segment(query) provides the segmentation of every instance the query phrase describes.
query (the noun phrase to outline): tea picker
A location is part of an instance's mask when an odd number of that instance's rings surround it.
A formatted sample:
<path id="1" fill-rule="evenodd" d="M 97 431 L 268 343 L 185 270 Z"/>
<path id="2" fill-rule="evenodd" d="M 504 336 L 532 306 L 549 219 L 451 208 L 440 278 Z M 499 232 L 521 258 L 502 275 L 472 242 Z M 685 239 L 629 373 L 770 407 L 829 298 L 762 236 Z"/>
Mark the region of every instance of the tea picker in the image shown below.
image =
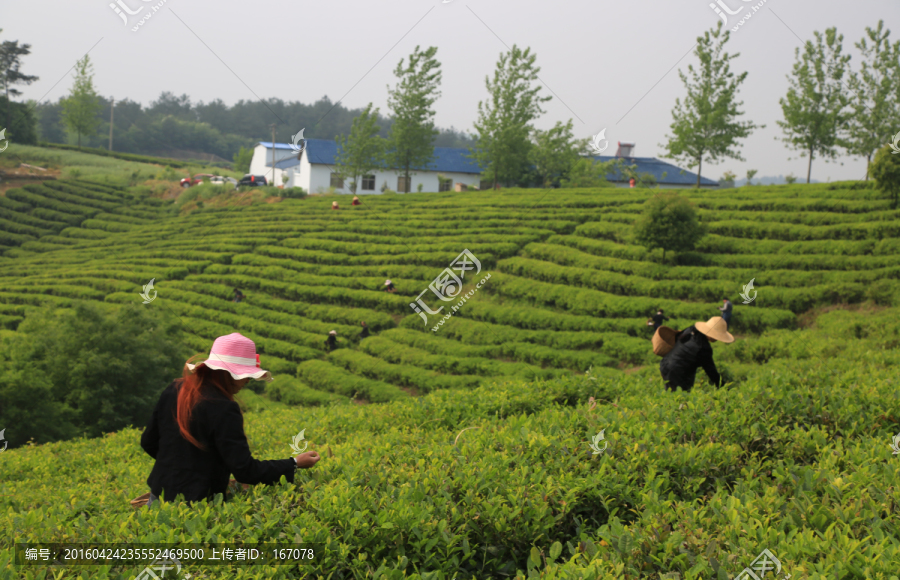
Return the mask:
<path id="1" fill-rule="evenodd" d="M 256 460 L 251 454 L 244 429 L 243 414 L 234 397 L 250 380 L 272 381 L 271 373 L 261 368 L 254 342 L 237 333 L 216 338 L 206 360 L 192 365 L 193 357 L 185 363 L 182 377 L 173 381 L 161 394 L 150 421 L 141 437 L 141 447 L 156 461 L 147 480 L 150 492 L 132 501 L 133 506 L 151 505 L 157 501 L 171 501 L 181 494 L 187 503 L 211 498 L 220 493 L 226 500 L 230 482 L 234 488 L 239 481 L 245 486 L 257 484 L 275 485 L 284 475 L 288 482 L 293 482 L 295 469 L 313 467 L 320 458 L 317 452 L 311 451 L 290 458 L 274 460 Z"/>
<path id="2" fill-rule="evenodd" d="M 654 353 L 664 358 L 660 363 L 661 375 L 666 384 L 666 388 L 673 391 L 680 387 L 687 392 L 691 390 L 695 381 L 697 368 L 703 368 L 714 386 L 721 387 L 723 382 L 714 362 L 711 343 L 718 341 L 727 344 L 734 342 L 734 337 L 727 331 L 728 325 L 722 317 L 713 317 L 706 322 L 698 321 L 692 326 L 679 332 L 664 325 L 658 328 L 652 340 Z"/>

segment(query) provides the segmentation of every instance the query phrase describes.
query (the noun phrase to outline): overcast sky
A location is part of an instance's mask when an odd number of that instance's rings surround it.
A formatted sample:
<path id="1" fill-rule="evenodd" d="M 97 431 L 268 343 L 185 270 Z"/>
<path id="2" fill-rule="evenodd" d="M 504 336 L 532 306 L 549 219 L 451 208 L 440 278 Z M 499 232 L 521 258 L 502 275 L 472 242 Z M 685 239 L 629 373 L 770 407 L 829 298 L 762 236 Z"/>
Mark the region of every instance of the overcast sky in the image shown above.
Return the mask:
<path id="1" fill-rule="evenodd" d="M 69 91 L 73 62 L 88 52 L 94 64 L 96 89 L 103 95 L 149 104 L 163 91 L 189 95 L 194 102 L 220 98 L 226 103 L 269 97 L 311 103 L 326 95 L 352 109 L 372 103 L 387 112 L 387 84 L 394 85 L 393 68 L 418 46 L 437 46 L 443 73 L 442 95 L 435 105 L 437 126 L 472 131 L 479 100 L 486 99 L 485 75 L 492 75 L 499 54 L 515 43 L 536 53 L 544 94 L 553 96 L 535 126 L 545 129 L 572 118 L 577 138 L 592 136 L 605 128 L 612 155 L 617 141 L 636 143 L 635 156 L 661 156 L 675 99 L 685 94 L 677 71 L 696 61 L 691 51 L 698 36 L 721 20 L 705 0 L 629 1 L 548 0 L 393 0 L 389 2 L 284 0 L 118 0 L 137 15 L 127 15 L 128 23 L 110 7 L 111 0 L 1 0 L 0 7 L 1 39 L 32 44 L 32 54 L 24 58 L 23 72 L 41 77 L 30 86 L 20 86 L 25 98 L 55 101 Z M 855 43 L 882 18 L 894 41 L 900 38 L 900 2 L 896 0 L 754 0 L 721 0 L 733 11 L 743 7 L 738 16 L 728 16 L 730 27 L 761 2 L 761 8 L 732 37 L 727 51 L 740 53 L 731 70 L 750 72 L 740 94 L 746 118 L 764 126 L 744 141 L 740 151 L 747 162 L 731 160 L 704 168 L 703 176 L 717 179 L 728 169 L 743 177 L 748 169 L 758 169 L 758 177 L 792 173 L 805 179 L 807 159 L 781 143 L 779 98 L 785 94 L 796 47 L 828 27 L 837 26 L 855 68 L 860 63 Z M 813 178 L 821 181 L 864 178 L 865 160 L 843 156 L 835 163 L 814 160 Z M 161 6 L 135 33 L 131 29 L 155 6 Z M 885 144 L 900 127 L 885 127 Z M 300 127 L 278 131 L 285 140 Z"/>

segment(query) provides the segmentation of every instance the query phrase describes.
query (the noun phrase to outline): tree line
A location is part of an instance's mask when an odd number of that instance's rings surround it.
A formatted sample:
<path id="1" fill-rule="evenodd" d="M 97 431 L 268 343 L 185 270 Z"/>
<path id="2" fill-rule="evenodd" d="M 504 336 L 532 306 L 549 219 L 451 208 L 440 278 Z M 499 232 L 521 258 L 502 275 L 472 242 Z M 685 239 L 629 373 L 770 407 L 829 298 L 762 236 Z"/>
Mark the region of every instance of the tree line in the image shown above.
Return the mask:
<path id="1" fill-rule="evenodd" d="M 483 178 L 495 186 L 594 187 L 606 185 L 606 176 L 618 173 L 621 179 L 634 178 L 639 186 L 655 186 L 655 179 L 620 160 L 600 164 L 588 150 L 588 138 L 576 140 L 571 119 L 544 131 L 533 127 L 551 96 L 541 96 L 535 53 L 515 45 L 498 59 L 493 75 L 485 78 L 486 99 L 479 101 L 472 135 L 457 130 L 441 131 L 434 126 L 434 103 L 440 98 L 441 70 L 436 47 L 416 50 L 395 67 L 396 87 L 388 87 L 388 117 L 370 104 L 353 111 L 324 98 L 311 105 L 272 99 L 265 101 L 240 101 L 230 108 L 220 100 L 192 104 L 188 96 L 165 92 L 147 108 L 126 99 L 115 103 L 112 141 L 118 151 L 151 154 L 172 150 L 200 151 L 234 159 L 236 170 L 248 167 L 253 144 L 272 139 L 268 127 L 275 118 L 285 122 L 291 133 L 305 127 L 305 138 L 334 138 L 338 146 L 337 171 L 349 180 L 354 191 L 362 176 L 380 167 L 399 169 L 406 178 L 434 162 L 434 146 L 469 147 L 469 157 L 482 168 Z M 811 179 L 814 158 L 835 159 L 840 151 L 867 159 L 867 181 L 874 154 L 900 126 L 900 41 L 891 42 L 881 20 L 855 45 L 860 54 L 860 67 L 853 69 L 843 49 L 843 38 L 833 26 L 797 48 L 786 94 L 779 99 L 784 119 L 778 120 L 784 144 L 807 158 L 807 184 Z M 731 63 L 741 55 L 725 51 L 731 33 L 720 24 L 699 37 L 694 54 L 699 63 L 679 72 L 686 94 L 676 99 L 664 156 L 696 170 L 699 188 L 704 164 L 716 164 L 727 158 L 742 160 L 740 142 L 761 126 L 743 118 L 739 91 L 749 74 L 732 72 Z M 78 144 L 101 145 L 108 136 L 111 101 L 97 94 L 88 56 L 78 61 L 70 95 L 57 102 L 25 105 L 8 100 L 20 94 L 13 86 L 38 80 L 20 71 L 21 58 L 29 53 L 30 45 L 7 40 L 0 45 L 0 73 L 5 83 L 8 135 L 20 142 L 37 141 L 66 142 L 72 135 Z"/>
<path id="2" fill-rule="evenodd" d="M 868 181 L 873 156 L 890 138 L 892 131 L 900 131 L 900 41 L 889 42 L 890 32 L 880 20 L 876 28 L 867 27 L 865 35 L 856 45 L 861 57 L 860 67 L 855 71 L 848 65 L 852 57 L 843 52 L 843 37 L 834 26 L 822 33 L 815 30 L 814 38 L 795 50 L 795 58 L 786 95 L 778 100 L 784 117 L 776 122 L 784 133 L 781 139 L 788 147 L 807 157 L 807 184 L 811 177 L 813 160 L 817 157 L 834 160 L 842 148 L 848 155 L 866 157 Z M 685 100 L 677 99 L 673 113 L 672 134 L 665 145 L 667 157 L 679 160 L 690 168 L 697 167 L 698 187 L 704 161 L 714 164 L 726 157 L 744 161 L 735 145 L 758 127 L 752 121 L 741 121 L 741 104 L 736 95 L 749 73 L 731 73 L 729 62 L 741 55 L 724 52 L 731 33 L 720 24 L 700 37 L 694 52 L 700 63 L 698 69 L 688 65 L 688 74 L 678 71 L 687 93 Z"/>

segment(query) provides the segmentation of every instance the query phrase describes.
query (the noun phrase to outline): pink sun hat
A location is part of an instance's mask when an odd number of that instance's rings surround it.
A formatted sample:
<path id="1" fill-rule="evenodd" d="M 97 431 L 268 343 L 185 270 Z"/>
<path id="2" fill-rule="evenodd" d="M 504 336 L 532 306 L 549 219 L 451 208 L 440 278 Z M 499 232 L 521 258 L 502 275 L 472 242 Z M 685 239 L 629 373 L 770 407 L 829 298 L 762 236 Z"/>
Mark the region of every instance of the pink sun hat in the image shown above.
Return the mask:
<path id="1" fill-rule="evenodd" d="M 273 380 L 271 373 L 260 368 L 259 356 L 256 351 L 254 342 L 238 333 L 233 333 L 228 335 L 219 337 L 214 341 L 208 359 L 196 364 L 187 364 L 188 368 L 192 373 L 197 366 L 204 365 L 210 369 L 224 370 L 230 373 L 235 380 L 250 378 L 269 382 Z"/>

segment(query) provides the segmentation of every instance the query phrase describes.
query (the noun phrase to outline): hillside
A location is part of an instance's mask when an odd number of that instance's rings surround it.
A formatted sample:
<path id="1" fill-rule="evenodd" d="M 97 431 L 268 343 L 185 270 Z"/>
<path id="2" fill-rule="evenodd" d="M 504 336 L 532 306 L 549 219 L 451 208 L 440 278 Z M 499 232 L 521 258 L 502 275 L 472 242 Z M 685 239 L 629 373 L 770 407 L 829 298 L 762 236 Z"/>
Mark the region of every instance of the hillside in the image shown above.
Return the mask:
<path id="1" fill-rule="evenodd" d="M 364 205 L 332 211 L 328 196 L 251 206 L 208 209 L 175 218 L 153 197 L 131 202 L 124 190 L 78 180 L 61 180 L 9 190 L 2 200 L 5 254 L 0 263 L 0 308 L 10 329 L 25 315 L 26 307 L 85 299 L 109 303 L 139 303 L 141 288 L 152 279 L 159 297 L 147 307 L 165 309 L 183 320 L 196 353 L 207 352 L 213 338 L 236 330 L 254 339 L 272 371 L 297 377 L 291 389 L 309 403 L 330 400 L 381 402 L 451 386 L 470 387 L 501 377 L 550 377 L 602 367 L 623 368 L 655 364 L 645 320 L 663 307 L 677 329 L 715 315 L 724 295 L 737 303 L 731 331 L 744 338 L 770 330 L 796 328 L 799 315 L 815 308 L 870 299 L 889 306 L 897 293 L 900 218 L 871 190 L 832 185 L 755 187 L 749 190 L 689 193 L 710 232 L 696 252 L 680 257 L 681 265 L 662 265 L 643 248 L 630 244 L 630 226 L 651 190 L 508 190 L 498 193 L 416 194 L 366 197 Z M 463 279 L 462 296 L 487 274 L 491 277 L 444 325 L 439 322 L 455 302 L 426 322 L 409 306 L 419 297 L 434 310 L 441 302 L 427 287 L 465 249 L 481 262 L 481 273 Z M 740 373 L 749 341 L 719 354 Z M 738 295 L 752 278 L 759 297 L 743 306 Z M 327 354 L 324 339 L 336 329 L 340 348 Z M 366 321 L 374 336 L 360 343 L 360 321 Z M 234 287 L 247 295 L 242 303 L 232 302 Z M 394 281 L 396 293 L 384 292 L 385 278 Z"/>
<path id="2" fill-rule="evenodd" d="M 316 468 L 275 489 L 259 486 L 220 507 L 172 506 L 134 513 L 127 500 L 142 494 L 152 462 L 138 446 L 140 430 L 128 429 L 104 437 L 9 449 L 0 455 L 0 578 L 38 578 L 42 568 L 11 566 L 12 542 L 323 541 L 328 549 L 312 568 L 191 567 L 192 578 L 454 578 L 557 578 L 736 577 L 765 547 L 777 555 L 792 578 L 899 578 L 898 458 L 891 455 L 891 436 L 900 430 L 900 398 L 897 394 L 900 215 L 873 191 L 851 183 L 754 187 L 720 191 L 686 191 L 710 231 L 697 250 L 667 264 L 632 242 L 630 227 L 654 189 L 542 190 L 367 196 L 354 208 L 346 196 L 317 196 L 175 214 L 167 204 L 129 188 L 77 178 L 9 189 L 0 200 L 0 322 L 10 333 L 37 307 L 70 307 L 77 299 L 112 305 L 141 303 L 141 289 L 153 278 L 156 297 L 143 308 L 163 309 L 182 320 L 192 352 L 207 352 L 215 337 L 237 331 L 255 340 L 263 366 L 282 379 L 241 395 L 252 451 L 262 460 L 287 457 L 291 438 L 301 429 L 324 458 Z M 661 384 L 645 320 L 661 307 L 678 329 L 715 315 L 724 295 L 734 300 L 733 345 L 714 344 L 716 362 L 733 382 L 719 391 L 702 382 L 690 393 L 666 393 Z M 434 310 L 441 302 L 428 287 L 465 249 L 480 262 L 480 272 L 466 273 L 460 295 L 476 291 L 444 324 L 438 314 L 423 319 L 409 307 L 420 296 Z M 84 578 L 132 578 L 139 570 L 92 567 Z M 609 451 L 592 456 L 588 443 L 604 429 Z M 747 306 L 738 295 L 751 278 L 758 296 Z M 324 340 L 336 329 L 340 348 L 327 353 Z M 368 323 L 372 336 L 359 341 L 360 321 Z M 246 295 L 240 304 L 232 301 L 234 287 Z M 397 292 L 384 292 L 384 279 L 391 279 Z"/>

